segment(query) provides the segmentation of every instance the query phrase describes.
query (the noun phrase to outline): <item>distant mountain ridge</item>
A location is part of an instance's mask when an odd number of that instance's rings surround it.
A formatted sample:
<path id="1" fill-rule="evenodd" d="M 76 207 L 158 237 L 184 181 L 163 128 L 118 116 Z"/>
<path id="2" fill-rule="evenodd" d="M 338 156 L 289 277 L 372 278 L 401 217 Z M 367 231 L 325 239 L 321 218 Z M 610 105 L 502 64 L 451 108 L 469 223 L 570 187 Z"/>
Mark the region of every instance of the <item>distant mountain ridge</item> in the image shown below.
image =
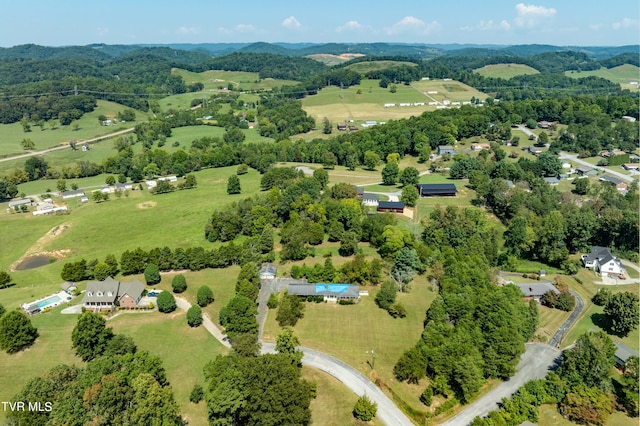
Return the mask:
<path id="1" fill-rule="evenodd" d="M 6 48 L 0 48 L 0 59 L 87 59 L 103 62 L 144 49 L 170 60 L 180 57 L 182 61 L 192 63 L 237 52 L 244 53 L 267 53 L 285 56 L 306 56 L 316 54 L 327 54 L 338 55 L 346 53 L 356 53 L 372 56 L 401 56 L 425 59 L 446 56 L 484 57 L 503 56 L 529 57 L 551 52 L 576 52 L 583 53 L 593 60 L 606 59 L 623 54 L 640 54 L 640 45 L 614 46 L 559 46 L 534 44 L 530 45 L 502 45 L 393 43 L 275 43 L 257 42 L 255 43 L 209 43 L 191 44 L 185 43 L 122 45 L 94 44 L 79 46 L 50 47 L 28 44 Z M 191 52 L 191 56 L 180 52 Z"/>

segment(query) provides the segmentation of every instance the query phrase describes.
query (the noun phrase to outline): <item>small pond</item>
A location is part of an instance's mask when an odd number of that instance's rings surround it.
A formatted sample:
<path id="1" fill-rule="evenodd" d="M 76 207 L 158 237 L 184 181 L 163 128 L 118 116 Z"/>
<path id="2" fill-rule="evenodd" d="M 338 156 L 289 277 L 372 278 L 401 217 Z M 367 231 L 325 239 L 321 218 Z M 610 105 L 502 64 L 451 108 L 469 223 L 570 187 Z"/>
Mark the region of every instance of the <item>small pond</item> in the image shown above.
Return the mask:
<path id="1" fill-rule="evenodd" d="M 25 270 L 32 269 L 49 264 L 50 262 L 55 260 L 54 258 L 47 256 L 41 255 L 36 256 L 32 256 L 25 259 L 16 266 L 16 270 Z"/>

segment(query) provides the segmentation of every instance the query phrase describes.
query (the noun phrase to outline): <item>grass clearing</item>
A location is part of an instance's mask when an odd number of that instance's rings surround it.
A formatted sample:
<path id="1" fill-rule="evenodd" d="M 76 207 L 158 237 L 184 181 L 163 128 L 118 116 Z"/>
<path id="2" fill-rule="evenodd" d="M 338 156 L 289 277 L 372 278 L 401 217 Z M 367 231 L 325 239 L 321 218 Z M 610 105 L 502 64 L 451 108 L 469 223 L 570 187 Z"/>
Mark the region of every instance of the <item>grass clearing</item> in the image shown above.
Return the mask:
<path id="1" fill-rule="evenodd" d="M 483 76 L 483 77 L 500 78 L 508 80 L 513 77 L 521 75 L 526 75 L 539 74 L 539 71 L 527 65 L 511 63 L 505 64 L 498 64 L 486 65 L 473 71 L 477 73 Z"/>
<path id="2" fill-rule="evenodd" d="M 135 122 L 120 123 L 109 126 L 100 126 L 97 116 L 104 115 L 110 118 L 115 118 L 117 114 L 128 107 L 113 102 L 98 100 L 96 108 L 92 112 L 84 114 L 79 120 L 75 121 L 79 126 L 78 130 L 73 130 L 73 125 L 65 126 L 59 126 L 53 131 L 47 123 L 42 130 L 31 123 L 31 131 L 25 133 L 20 123 L 6 124 L 0 124 L 0 158 L 12 154 L 20 154 L 25 152 L 19 142 L 26 138 L 31 139 L 35 144 L 35 150 L 40 150 L 57 146 L 64 142 L 72 140 L 81 141 L 135 126 Z M 136 111 L 137 120 L 144 120 L 148 116 L 144 112 Z"/>
<path id="3" fill-rule="evenodd" d="M 397 382 L 393 375 L 393 367 L 403 352 L 413 346 L 421 336 L 425 312 L 438 293 L 432 291 L 424 276 L 419 276 L 413 281 L 410 293 L 398 294 L 398 300 L 407 308 L 407 317 L 403 319 L 393 319 L 390 315 L 375 304 L 374 299 L 379 287 L 365 287 L 369 292 L 369 297 L 362 297 L 358 305 L 348 306 L 326 303 L 305 303 L 304 316 L 293 329 L 304 346 L 321 350 L 342 360 L 370 377 L 379 377 L 411 406 L 418 410 L 425 410 L 418 398 L 423 389 L 419 386 Z M 275 319 L 276 311 L 271 310 L 265 323 L 264 340 L 274 341 L 280 329 Z M 371 349 L 375 350 L 375 372 L 371 372 Z"/>
<path id="4" fill-rule="evenodd" d="M 348 66 L 346 68 L 353 71 L 363 74 L 373 71 L 377 71 L 401 66 L 405 66 L 414 67 L 418 65 L 416 63 L 404 61 L 382 60 L 377 61 L 371 61 L 355 63 Z"/>
<path id="5" fill-rule="evenodd" d="M 545 426 L 573 426 L 577 424 L 565 418 L 559 413 L 556 405 L 546 404 L 539 407 L 539 418 L 537 424 Z M 638 422 L 638 418 L 631 418 L 622 412 L 616 410 L 608 419 L 605 423 L 605 426 L 637 426 Z"/>
<path id="6" fill-rule="evenodd" d="M 637 66 L 629 64 L 624 64 L 619 66 L 608 69 L 606 68 L 600 68 L 599 70 L 587 71 L 566 71 L 564 75 L 574 78 L 583 78 L 591 76 L 601 77 L 615 83 L 619 84 L 623 89 L 627 89 L 637 93 L 640 89 L 638 83 L 640 80 L 640 68 Z M 629 84 L 634 81 L 637 84 Z"/>
<path id="7" fill-rule="evenodd" d="M 125 334 L 131 336 L 140 350 L 145 350 L 161 358 L 176 399 L 180 407 L 180 411 L 190 424 L 199 425 L 207 425 L 207 410 L 205 401 L 193 405 L 189 400 L 189 395 L 194 385 L 199 384 L 205 387 L 205 382 L 203 372 L 204 365 L 218 355 L 229 351 L 220 343 L 202 326 L 195 328 L 189 327 L 186 322 L 186 315 L 181 309 L 169 314 L 164 314 L 156 312 L 123 314 L 108 321 L 108 325 L 112 327 L 117 334 Z M 183 351 L 174 349 L 188 347 L 188 355 Z"/>

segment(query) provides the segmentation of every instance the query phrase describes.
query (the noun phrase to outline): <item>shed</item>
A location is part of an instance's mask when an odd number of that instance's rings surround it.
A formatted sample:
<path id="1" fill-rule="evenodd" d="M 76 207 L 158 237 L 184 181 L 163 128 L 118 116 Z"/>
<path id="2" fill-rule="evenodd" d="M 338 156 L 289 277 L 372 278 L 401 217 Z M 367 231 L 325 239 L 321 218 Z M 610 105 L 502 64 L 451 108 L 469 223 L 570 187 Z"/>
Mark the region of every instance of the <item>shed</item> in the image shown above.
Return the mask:
<path id="1" fill-rule="evenodd" d="M 277 271 L 277 269 L 276 265 L 268 263 L 266 263 L 261 266 L 259 274 L 260 274 L 260 279 L 275 279 Z"/>
<path id="2" fill-rule="evenodd" d="M 379 201 L 377 209 L 378 212 L 401 213 L 403 213 L 405 205 L 404 202 L 381 201 Z"/>
<path id="3" fill-rule="evenodd" d="M 378 194 L 368 193 L 364 193 L 362 199 L 363 204 L 369 206 L 378 206 L 380 200 L 380 196 Z"/>
<path id="4" fill-rule="evenodd" d="M 626 365 L 627 360 L 632 356 L 640 357 L 639 353 L 628 346 L 618 341 L 612 341 L 616 347 L 616 351 L 614 355 L 615 360 L 616 364 L 619 368 L 624 369 Z"/>
<path id="5" fill-rule="evenodd" d="M 417 187 L 420 197 L 439 196 L 456 196 L 457 192 L 458 192 L 455 184 L 419 184 L 415 186 Z"/>
<path id="6" fill-rule="evenodd" d="M 452 156 L 458 155 L 457 154 L 457 153 L 451 145 L 440 145 L 442 146 L 438 146 L 438 152 L 437 150 L 438 155 L 448 154 Z"/>

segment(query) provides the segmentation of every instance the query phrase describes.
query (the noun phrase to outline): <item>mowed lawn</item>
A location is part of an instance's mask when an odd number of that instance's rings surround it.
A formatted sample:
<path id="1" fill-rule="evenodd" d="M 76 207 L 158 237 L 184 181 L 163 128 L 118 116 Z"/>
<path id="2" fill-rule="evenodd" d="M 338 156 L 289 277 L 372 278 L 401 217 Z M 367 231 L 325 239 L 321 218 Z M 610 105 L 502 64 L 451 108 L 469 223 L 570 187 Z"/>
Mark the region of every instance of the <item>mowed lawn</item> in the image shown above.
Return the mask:
<path id="1" fill-rule="evenodd" d="M 403 352 L 413 347 L 421 336 L 425 312 L 438 294 L 431 289 L 424 276 L 419 276 L 412 283 L 411 291 L 398 295 L 397 301 L 403 304 L 407 310 L 407 318 L 395 319 L 375 304 L 374 299 L 379 287 L 368 286 L 360 289 L 369 290 L 369 296 L 362 297 L 359 303 L 353 306 L 328 303 L 305 303 L 304 318 L 298 321 L 294 329 L 303 346 L 320 350 L 346 362 L 374 380 L 377 376 L 395 391 L 406 402 L 418 410 L 424 409 L 418 398 L 423 390 L 420 386 L 397 382 L 393 374 L 393 367 Z M 278 311 L 270 309 L 265 325 L 264 340 L 274 341 L 280 329 L 275 319 Z M 371 373 L 372 349 L 375 355 L 375 372 Z"/>
<path id="2" fill-rule="evenodd" d="M 122 314 L 108 321 L 108 326 L 112 327 L 116 334 L 123 334 L 131 336 L 140 350 L 145 350 L 161 358 L 176 399 L 180 407 L 181 412 L 190 425 L 207 425 L 207 410 L 205 401 L 193 405 L 189 400 L 189 395 L 195 384 L 206 387 L 203 371 L 205 364 L 220 354 L 228 353 L 228 349 L 220 343 L 202 326 L 195 328 L 189 327 L 186 322 L 186 314 L 179 309 L 169 314 L 155 313 L 130 313 Z"/>
<path id="3" fill-rule="evenodd" d="M 114 119 L 118 113 L 129 107 L 112 102 L 98 100 L 96 110 L 85 114 L 76 122 L 79 126 L 78 130 L 73 130 L 73 125 L 63 126 L 58 125 L 55 130 L 51 130 L 49 124 L 45 122 L 44 130 L 31 123 L 31 132 L 24 133 L 21 123 L 5 124 L 0 124 L 0 156 L 5 156 L 9 154 L 19 154 L 25 152 L 20 144 L 23 139 L 30 139 L 34 142 L 36 150 L 50 148 L 72 140 L 81 141 L 135 126 L 136 122 L 120 123 L 110 126 L 100 126 L 98 118 L 101 114 Z M 145 112 L 136 111 L 136 120 L 144 120 L 148 117 Z"/>
<path id="4" fill-rule="evenodd" d="M 508 80 L 513 77 L 521 75 L 539 74 L 539 71 L 527 65 L 521 64 L 509 63 L 507 64 L 493 64 L 484 66 L 473 71 L 485 77 L 500 78 Z"/>

